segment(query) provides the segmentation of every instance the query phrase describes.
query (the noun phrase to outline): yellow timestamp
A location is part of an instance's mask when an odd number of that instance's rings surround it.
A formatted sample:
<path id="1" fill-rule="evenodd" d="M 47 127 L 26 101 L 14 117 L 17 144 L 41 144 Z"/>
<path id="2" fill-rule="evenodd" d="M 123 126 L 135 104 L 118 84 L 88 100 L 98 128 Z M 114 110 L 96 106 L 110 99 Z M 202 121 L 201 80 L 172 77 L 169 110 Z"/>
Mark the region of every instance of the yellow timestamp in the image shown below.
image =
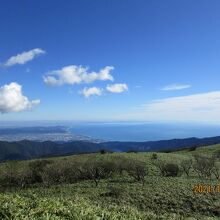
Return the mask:
<path id="1" fill-rule="evenodd" d="M 208 185 L 202 184 L 198 184 L 194 186 L 193 189 L 194 193 L 220 193 L 220 184 L 216 185 Z"/>

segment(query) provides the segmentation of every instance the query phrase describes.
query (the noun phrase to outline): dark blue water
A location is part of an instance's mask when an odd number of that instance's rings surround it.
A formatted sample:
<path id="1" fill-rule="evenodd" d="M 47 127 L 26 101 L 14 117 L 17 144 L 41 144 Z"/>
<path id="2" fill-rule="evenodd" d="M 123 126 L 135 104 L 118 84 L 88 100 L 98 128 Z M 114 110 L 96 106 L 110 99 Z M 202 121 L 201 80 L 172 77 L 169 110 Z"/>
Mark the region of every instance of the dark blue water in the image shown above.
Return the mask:
<path id="1" fill-rule="evenodd" d="M 76 134 L 85 135 L 93 138 L 98 139 L 109 141 L 148 141 L 169 139 L 178 138 L 199 137 L 199 138 L 203 137 L 220 136 L 220 126 L 214 125 L 202 125 L 170 124 L 153 124 L 145 123 L 147 124 L 135 123 L 85 123 L 71 126 L 70 131 Z"/>

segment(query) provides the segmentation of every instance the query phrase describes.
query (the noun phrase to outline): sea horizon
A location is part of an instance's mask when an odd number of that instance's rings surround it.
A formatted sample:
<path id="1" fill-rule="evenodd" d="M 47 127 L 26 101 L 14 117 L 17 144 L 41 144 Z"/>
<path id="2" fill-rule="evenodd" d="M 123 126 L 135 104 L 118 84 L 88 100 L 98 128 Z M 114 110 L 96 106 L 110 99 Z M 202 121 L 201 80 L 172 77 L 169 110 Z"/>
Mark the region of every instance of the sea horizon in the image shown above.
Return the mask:
<path id="1" fill-rule="evenodd" d="M 0 123 L 0 128 L 13 128 L 36 127 L 43 127 L 64 126 L 68 132 L 74 135 L 81 135 L 92 139 L 96 139 L 104 141 L 135 141 L 139 142 L 144 141 L 155 141 L 173 139 L 179 139 L 195 137 L 200 138 L 218 136 L 220 136 L 220 125 L 214 124 L 183 123 L 145 122 L 134 121 L 132 122 L 113 121 L 109 122 L 105 121 L 101 122 L 89 121 L 85 122 L 67 121 L 23 121 L 22 123 L 17 121 Z"/>

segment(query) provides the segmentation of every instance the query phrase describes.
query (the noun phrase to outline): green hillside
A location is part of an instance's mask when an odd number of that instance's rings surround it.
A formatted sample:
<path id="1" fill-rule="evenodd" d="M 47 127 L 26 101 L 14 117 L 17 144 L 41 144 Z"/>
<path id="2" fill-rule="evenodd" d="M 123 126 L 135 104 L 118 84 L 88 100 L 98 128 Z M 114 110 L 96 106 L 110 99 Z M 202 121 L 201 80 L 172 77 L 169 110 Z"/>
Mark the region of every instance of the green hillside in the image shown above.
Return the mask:
<path id="1" fill-rule="evenodd" d="M 130 220 L 141 219 L 145 220 L 164 219 L 220 219 L 220 191 L 218 191 L 219 180 L 217 175 L 220 168 L 220 145 L 212 145 L 214 146 L 203 147 L 192 150 L 185 150 L 168 153 L 106 153 L 88 154 L 38 160 L 2 163 L 0 167 L 0 182 L 1 186 L 0 199 L 0 219 L 14 219 L 18 220 L 25 219 L 52 219 L 89 219 L 93 220 L 100 219 L 111 220 L 126 219 Z M 198 184 L 205 186 L 217 186 L 210 191 L 207 189 L 202 192 L 196 192 Z M 188 176 L 184 170 L 189 164 L 193 165 L 189 168 Z"/>

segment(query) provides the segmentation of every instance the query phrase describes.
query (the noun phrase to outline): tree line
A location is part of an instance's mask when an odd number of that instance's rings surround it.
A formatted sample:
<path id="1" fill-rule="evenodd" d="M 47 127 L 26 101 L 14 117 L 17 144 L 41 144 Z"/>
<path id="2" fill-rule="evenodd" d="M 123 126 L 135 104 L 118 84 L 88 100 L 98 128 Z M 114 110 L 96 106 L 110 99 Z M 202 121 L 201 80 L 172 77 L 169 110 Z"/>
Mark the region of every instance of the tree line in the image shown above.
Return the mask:
<path id="1" fill-rule="evenodd" d="M 0 186 L 3 187 L 17 187 L 15 186 L 24 187 L 36 184 L 41 184 L 48 186 L 55 184 L 69 183 L 73 183 L 84 180 L 92 180 L 96 187 L 102 179 L 110 179 L 114 176 L 127 177 L 134 181 L 141 182 L 144 186 L 147 176 L 151 175 L 148 168 L 146 161 L 142 161 L 132 158 L 124 156 L 115 156 L 110 159 L 106 159 L 104 155 L 93 157 L 89 157 L 85 159 L 77 158 L 51 159 L 45 159 L 21 162 L 15 161 L 11 161 L 1 164 L 0 169 Z M 159 158 L 157 154 L 153 153 L 149 161 L 157 170 L 160 176 L 165 177 L 177 177 L 183 175 L 189 178 L 192 173 L 196 173 L 198 177 L 202 179 L 209 179 L 214 178 L 219 179 L 220 175 L 219 170 L 219 166 L 217 166 L 218 156 L 214 155 L 210 157 L 203 155 L 195 154 L 193 158 L 191 159 L 182 160 L 180 163 L 168 162 Z"/>

